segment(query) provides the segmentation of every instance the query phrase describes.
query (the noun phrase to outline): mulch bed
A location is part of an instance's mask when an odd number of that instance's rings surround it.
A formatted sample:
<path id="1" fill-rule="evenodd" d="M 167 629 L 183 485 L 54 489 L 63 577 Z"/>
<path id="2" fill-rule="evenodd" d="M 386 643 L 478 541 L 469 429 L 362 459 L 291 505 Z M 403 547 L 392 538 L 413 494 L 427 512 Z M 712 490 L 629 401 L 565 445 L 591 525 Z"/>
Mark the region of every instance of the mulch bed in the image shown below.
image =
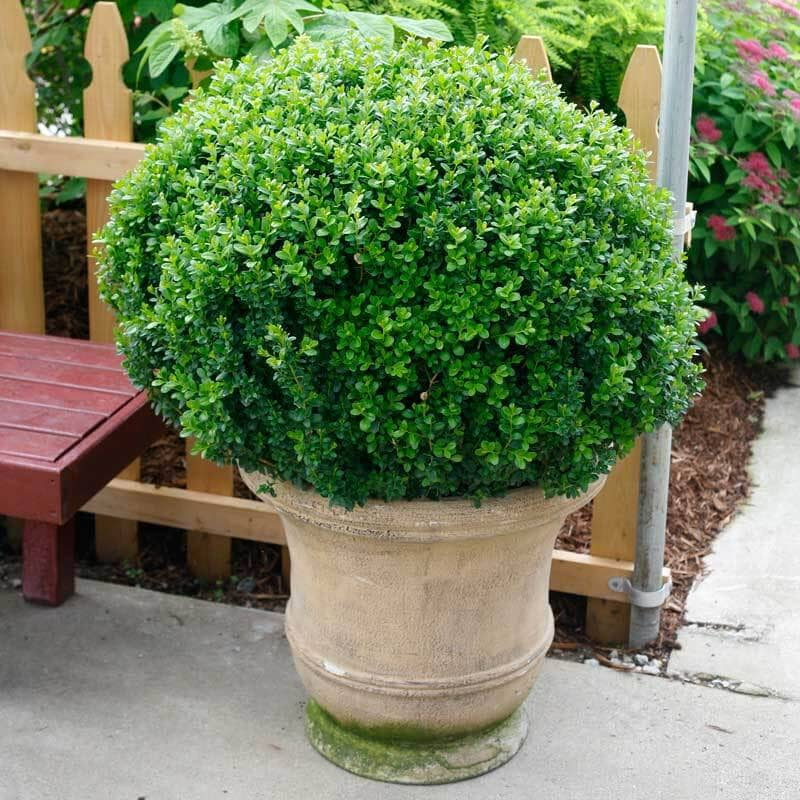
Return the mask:
<path id="1" fill-rule="evenodd" d="M 666 565 L 672 570 L 673 588 L 671 596 L 663 611 L 659 639 L 650 649 L 655 657 L 664 659 L 674 647 L 678 628 L 682 621 L 687 596 L 693 582 L 704 570 L 703 558 L 710 550 L 717 535 L 729 522 L 749 493 L 750 483 L 747 467 L 763 415 L 765 397 L 783 382 L 781 372 L 746 365 L 739 359 L 726 353 L 718 341 L 712 341 L 708 352 L 703 355 L 706 387 L 673 435 L 665 558 Z M 582 628 L 585 609 L 585 599 L 555 597 L 553 602 L 557 623 L 556 641 L 591 646 Z M 588 552 L 590 547 L 591 505 L 568 518 L 560 534 L 557 546 L 577 552 Z"/>
<path id="2" fill-rule="evenodd" d="M 691 583 L 703 570 L 703 560 L 719 531 L 727 524 L 750 490 L 746 467 L 763 414 L 765 395 L 780 383 L 780 373 L 752 368 L 724 352 L 718 342 L 711 342 L 709 352 L 704 354 L 707 388 L 674 433 L 667 536 L 666 561 L 673 573 L 674 591 L 663 613 L 660 640 L 647 652 L 664 659 L 673 647 Z M 102 565 L 94 560 L 90 517 L 81 520 L 79 539 L 80 575 L 202 598 L 276 610 L 283 606 L 286 594 L 281 584 L 279 547 L 233 540 L 233 579 L 211 586 L 192 577 L 185 566 L 185 534 L 142 524 L 138 564 Z M 84 338 L 88 337 L 86 246 L 84 217 L 80 209 L 57 209 L 43 216 L 43 241 L 48 333 Z M 142 480 L 159 485 L 185 487 L 185 443 L 174 433 L 153 445 L 142 458 Z M 585 599 L 576 596 L 552 595 L 557 624 L 556 645 L 561 651 L 582 652 L 592 651 L 602 659 L 605 648 L 592 647 L 583 630 Z M 558 547 L 587 553 L 590 544 L 591 506 L 569 517 L 559 537 Z M 16 558 L 0 542 L 0 570 L 8 573 Z M 235 495 L 253 497 L 237 476 Z"/>

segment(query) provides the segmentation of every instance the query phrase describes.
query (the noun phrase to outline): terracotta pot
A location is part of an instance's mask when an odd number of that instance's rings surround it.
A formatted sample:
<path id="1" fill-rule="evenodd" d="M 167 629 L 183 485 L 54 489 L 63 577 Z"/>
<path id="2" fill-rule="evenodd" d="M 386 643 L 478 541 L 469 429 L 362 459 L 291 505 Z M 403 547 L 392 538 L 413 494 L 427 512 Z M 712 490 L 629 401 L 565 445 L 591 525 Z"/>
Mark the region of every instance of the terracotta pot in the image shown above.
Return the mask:
<path id="1" fill-rule="evenodd" d="M 276 508 L 284 523 L 292 564 L 292 588 L 285 627 L 298 672 L 313 701 L 309 703 L 307 729 L 312 744 L 330 760 L 359 775 L 405 783 L 443 783 L 480 774 L 503 764 L 520 748 L 528 728 L 522 707 L 553 638 L 553 617 L 547 600 L 551 555 L 557 533 L 566 516 L 586 503 L 601 488 L 600 480 L 579 498 L 545 498 L 539 490 L 525 487 L 484 501 L 479 508 L 465 499 L 372 502 L 348 512 L 316 494 L 283 482 L 274 484 L 276 495 L 260 494 Z M 255 473 L 242 473 L 246 483 L 255 493 L 269 478 Z"/>

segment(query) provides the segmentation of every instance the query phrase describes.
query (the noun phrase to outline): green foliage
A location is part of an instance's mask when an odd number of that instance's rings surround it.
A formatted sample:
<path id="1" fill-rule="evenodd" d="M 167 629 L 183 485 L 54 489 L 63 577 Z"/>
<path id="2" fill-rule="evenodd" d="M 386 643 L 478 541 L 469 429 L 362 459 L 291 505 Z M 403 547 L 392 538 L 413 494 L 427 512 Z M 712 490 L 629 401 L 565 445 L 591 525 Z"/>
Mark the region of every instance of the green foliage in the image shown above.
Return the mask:
<path id="1" fill-rule="evenodd" d="M 710 0 L 707 5 L 712 23 L 719 32 L 719 39 L 707 49 L 706 63 L 698 73 L 694 95 L 695 131 L 689 196 L 698 209 L 698 223 L 690 256 L 691 275 L 709 287 L 708 300 L 731 350 L 740 351 L 749 359 L 780 360 L 800 358 L 800 95 L 797 77 L 800 64 L 800 7 L 788 0 L 772 4 L 747 0 L 724 2 Z"/>
<path id="2" fill-rule="evenodd" d="M 523 34 L 541 35 L 546 44 L 555 79 L 562 87 L 567 97 L 584 106 L 594 100 L 610 113 L 617 113 L 617 101 L 622 78 L 633 50 L 639 44 L 661 45 L 663 38 L 664 8 L 662 0 L 353 0 L 352 7 L 378 12 L 399 13 L 415 16 L 422 14 L 447 21 L 457 44 L 472 44 L 480 36 L 487 37 L 489 46 L 496 51 L 515 46 Z M 701 38 L 705 37 L 706 26 L 701 24 Z"/>
<path id="3" fill-rule="evenodd" d="M 556 88 L 534 81 L 523 66 L 481 50 L 437 47 L 410 39 L 395 51 L 382 51 L 354 38 L 316 44 L 303 36 L 269 62 L 219 65 L 209 87 L 162 125 L 159 142 L 111 195 L 112 219 L 102 233 L 101 293 L 119 315 L 119 344 L 134 383 L 148 387 L 157 410 L 195 439 L 202 455 L 311 485 L 335 503 L 351 507 L 369 497 L 483 496 L 538 483 L 549 493 L 577 494 L 629 449 L 638 433 L 679 419 L 699 385 L 693 338 L 697 314 L 681 265 L 671 259 L 670 206 L 665 193 L 650 187 L 642 155 L 632 155 L 630 135 L 599 110 L 587 116 L 560 98 Z"/>
<path id="4" fill-rule="evenodd" d="M 32 50 L 27 62 L 29 73 L 36 85 L 39 121 L 55 132 L 71 135 L 81 135 L 83 127 L 83 91 L 91 80 L 91 71 L 83 56 L 83 49 L 90 16 L 96 0 L 52 0 L 46 3 L 39 0 L 24 0 L 23 6 L 27 16 L 32 38 Z M 189 89 L 189 75 L 183 64 L 177 64 L 157 79 L 136 79 L 141 54 L 135 54 L 122 71 L 128 86 L 134 88 L 135 128 L 137 141 L 148 141 L 153 138 L 157 122 L 175 110 Z M 174 0 L 121 0 L 117 3 L 127 32 L 130 47 L 133 52 L 154 27 L 171 16 Z M 59 199 L 71 199 L 74 195 L 73 186 L 60 193 Z M 51 194 L 58 190 L 50 186 Z"/>
<path id="5" fill-rule="evenodd" d="M 579 50 L 570 54 L 571 65 L 557 70 L 555 76 L 569 96 L 584 104 L 595 99 L 603 108 L 616 111 L 621 83 L 629 60 L 636 46 L 642 44 L 661 46 L 663 40 L 664 6 L 663 0 L 584 0 L 579 4 L 586 15 L 584 23 L 584 39 Z"/>
<path id="6" fill-rule="evenodd" d="M 82 90 L 90 79 L 90 70 L 82 57 L 84 36 L 88 25 L 88 16 L 79 0 L 52 0 L 46 3 L 39 0 L 24 0 L 23 7 L 31 30 L 32 48 L 26 64 L 30 75 L 36 85 L 40 122 L 57 132 L 72 133 L 75 120 L 81 117 Z"/>
<path id="7" fill-rule="evenodd" d="M 396 33 L 443 41 L 452 41 L 452 36 L 445 23 L 435 19 L 414 19 L 388 14 L 379 14 L 348 10 L 339 4 L 333 9 L 317 7 L 306 0 L 225 0 L 198 7 L 175 5 L 176 17 L 156 26 L 139 48 L 143 53 L 140 69 L 146 65 L 151 77 L 156 79 L 177 59 L 181 62 L 194 61 L 196 69 L 210 69 L 215 61 L 222 58 L 239 59 L 247 55 L 269 59 L 296 36 L 306 33 L 316 41 L 340 39 L 356 32 L 377 46 L 389 49 L 394 46 Z"/>

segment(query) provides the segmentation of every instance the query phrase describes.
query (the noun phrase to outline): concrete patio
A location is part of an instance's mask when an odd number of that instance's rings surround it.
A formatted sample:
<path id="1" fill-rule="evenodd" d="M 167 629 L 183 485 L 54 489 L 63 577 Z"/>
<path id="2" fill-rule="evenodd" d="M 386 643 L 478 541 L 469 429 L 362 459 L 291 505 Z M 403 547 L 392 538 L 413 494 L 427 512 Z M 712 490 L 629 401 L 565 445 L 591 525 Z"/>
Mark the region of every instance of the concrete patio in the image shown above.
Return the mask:
<path id="1" fill-rule="evenodd" d="M 796 798 L 800 772 L 795 752 L 800 738 L 800 707 L 794 701 L 751 696 L 644 675 L 635 675 L 550 659 L 529 703 L 532 732 L 521 753 L 504 768 L 475 780 L 443 787 L 406 787 L 378 784 L 347 774 L 328 763 L 305 743 L 303 732 L 303 691 L 293 670 L 280 615 L 81 580 L 78 595 L 56 610 L 26 605 L 16 591 L 0 591 L 0 800 L 213 800 L 396 799 L 511 800 L 613 797 L 767 799 Z"/>

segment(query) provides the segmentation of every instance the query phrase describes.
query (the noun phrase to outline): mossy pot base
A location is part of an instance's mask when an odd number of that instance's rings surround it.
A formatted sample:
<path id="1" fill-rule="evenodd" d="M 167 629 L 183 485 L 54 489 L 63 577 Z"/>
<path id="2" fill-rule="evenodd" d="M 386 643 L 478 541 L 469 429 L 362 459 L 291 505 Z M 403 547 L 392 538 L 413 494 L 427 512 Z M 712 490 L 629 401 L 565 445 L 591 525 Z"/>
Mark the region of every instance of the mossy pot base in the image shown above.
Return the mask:
<path id="1" fill-rule="evenodd" d="M 508 718 L 492 728 L 458 738 L 420 742 L 378 739 L 340 724 L 315 701 L 310 699 L 306 711 L 306 733 L 313 747 L 328 760 L 350 772 L 364 777 L 386 782 L 423 785 L 450 783 L 482 775 L 509 761 L 520 749 L 528 733 L 528 717 L 523 707 L 519 708 Z"/>
<path id="2" fill-rule="evenodd" d="M 599 480 L 580 498 L 547 497 L 534 486 L 511 490 L 506 496 L 486 498 L 478 508 L 468 499 L 375 501 L 347 512 L 316 493 L 274 480 L 274 496 L 265 497 L 281 516 L 292 560 L 292 591 L 286 614 L 286 634 L 300 678 L 313 701 L 309 707 L 309 737 L 321 754 L 349 771 L 375 779 L 403 783 L 446 783 L 482 774 L 506 762 L 523 743 L 526 725 L 520 711 L 541 667 L 553 636 L 553 618 L 547 601 L 553 544 L 565 517 L 589 500 L 603 484 Z M 270 477 L 244 471 L 245 482 L 256 492 Z"/>

